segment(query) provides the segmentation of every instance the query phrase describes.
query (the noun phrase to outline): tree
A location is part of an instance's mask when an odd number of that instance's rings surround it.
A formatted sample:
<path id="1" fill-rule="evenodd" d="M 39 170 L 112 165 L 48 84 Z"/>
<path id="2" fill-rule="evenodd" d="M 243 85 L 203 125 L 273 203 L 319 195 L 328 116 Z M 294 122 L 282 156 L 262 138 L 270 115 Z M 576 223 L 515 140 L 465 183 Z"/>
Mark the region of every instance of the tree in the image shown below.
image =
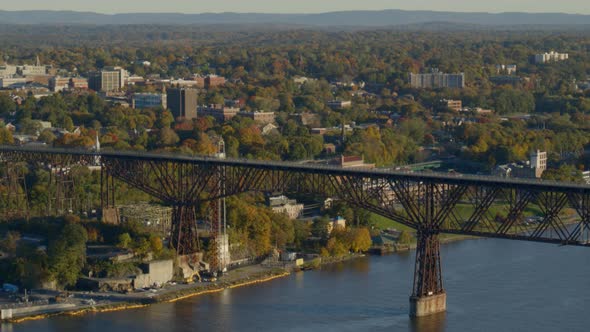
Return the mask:
<path id="1" fill-rule="evenodd" d="M 288 244 L 294 243 L 295 238 L 295 230 L 293 222 L 286 214 L 282 213 L 271 213 L 271 241 L 274 246 L 278 248 L 284 248 Z"/>
<path id="2" fill-rule="evenodd" d="M 69 287 L 75 285 L 79 275 L 86 261 L 86 251 L 87 233 L 84 227 L 79 224 L 70 223 L 65 225 L 62 231 L 57 239 L 51 242 L 48 249 L 48 253 L 50 265 L 50 272 L 53 278 L 63 287 Z"/>
<path id="3" fill-rule="evenodd" d="M 155 128 L 160 129 L 170 128 L 171 124 L 174 122 L 174 118 L 171 112 L 170 112 L 166 110 L 161 110 L 163 111 L 158 111 L 157 114 L 156 123 L 154 124 Z"/>
<path id="4" fill-rule="evenodd" d="M 52 132 L 51 130 L 47 129 L 46 129 L 42 131 L 38 138 L 38 141 L 45 143 L 49 145 L 53 143 L 57 138 Z"/>
<path id="5" fill-rule="evenodd" d="M 171 128 L 167 128 L 167 127 L 160 130 L 159 136 L 157 141 L 157 145 L 161 147 L 170 146 L 172 146 L 178 143 L 180 139 L 178 135 Z"/>
<path id="6" fill-rule="evenodd" d="M 130 237 L 129 233 L 124 233 L 120 235 L 119 234 L 117 246 L 120 248 L 127 249 L 128 249 L 132 241 L 131 236 Z"/>
<path id="7" fill-rule="evenodd" d="M 3 127 L 0 127 L 0 144 L 12 144 L 14 143 L 13 136 L 11 131 Z"/>
<path id="8" fill-rule="evenodd" d="M 323 217 L 317 218 L 314 220 L 311 232 L 313 236 L 318 237 L 323 239 L 327 239 L 329 234 L 328 229 L 328 225 L 330 221 L 327 217 Z"/>
<path id="9" fill-rule="evenodd" d="M 398 241 L 401 244 L 410 244 L 412 241 L 412 236 L 408 231 L 404 230 L 400 233 L 400 235 Z"/>
<path id="10" fill-rule="evenodd" d="M 20 233 L 11 231 L 6 234 L 5 238 L 1 241 L 0 242 L 0 248 L 5 251 L 13 254 L 16 252 L 19 240 L 21 239 Z"/>
<path id="11" fill-rule="evenodd" d="M 372 242 L 369 230 L 366 228 L 355 228 L 350 230 L 352 239 L 350 249 L 355 253 L 367 251 L 371 246 Z"/>
<path id="12" fill-rule="evenodd" d="M 338 238 L 334 237 L 333 237 L 328 240 L 328 241 L 326 245 L 326 249 L 332 257 L 339 257 L 348 254 L 348 251 L 345 245 Z"/>
<path id="13" fill-rule="evenodd" d="M 581 183 L 584 181 L 582 176 L 582 172 L 571 165 L 564 164 L 557 169 L 548 169 L 542 173 L 542 177 L 543 179 L 559 181 L 564 181 L 577 182 Z"/>
<path id="14" fill-rule="evenodd" d="M 137 238 L 133 246 L 135 252 L 139 257 L 143 258 L 147 257 L 147 256 L 151 249 L 151 243 L 145 237 L 141 236 L 141 237 Z"/>
<path id="15" fill-rule="evenodd" d="M 16 105 L 14 102 L 7 93 L 0 93 L 0 116 L 5 116 L 10 114 L 16 111 Z"/>
<path id="16" fill-rule="evenodd" d="M 161 237 L 151 234 L 149 239 L 151 250 L 157 255 L 158 255 L 162 252 L 163 248 L 163 245 Z"/>

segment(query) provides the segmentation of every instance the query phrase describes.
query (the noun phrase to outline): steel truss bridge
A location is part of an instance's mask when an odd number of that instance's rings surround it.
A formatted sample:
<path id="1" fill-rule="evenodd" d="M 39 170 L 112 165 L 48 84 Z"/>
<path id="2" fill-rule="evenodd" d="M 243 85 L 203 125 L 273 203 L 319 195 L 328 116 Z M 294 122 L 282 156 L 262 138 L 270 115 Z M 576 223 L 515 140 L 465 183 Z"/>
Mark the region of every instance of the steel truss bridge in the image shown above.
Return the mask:
<path id="1" fill-rule="evenodd" d="M 81 150 L 0 146 L 0 164 L 5 166 L 3 183 L 10 189 L 4 196 L 5 202 L 18 201 L 19 179 L 23 178 L 16 166 L 23 163 L 50 165 L 56 178 L 67 176 L 66 170 L 73 165 L 89 165 L 98 163 L 101 167 L 101 202 L 104 210 L 114 207 L 114 178 L 138 189 L 173 207 L 171 245 L 181 254 L 196 252 L 195 206 L 204 202 L 215 202 L 221 198 L 247 192 L 272 192 L 295 193 L 324 197 L 333 197 L 415 229 L 417 236 L 417 246 L 412 298 L 426 298 L 444 294 L 441 269 L 439 234 L 453 234 L 590 247 L 590 186 L 583 184 L 521 179 L 510 179 L 482 176 L 403 172 L 386 170 L 343 169 L 338 167 L 282 162 L 257 161 L 171 154 L 128 152 L 96 152 Z"/>

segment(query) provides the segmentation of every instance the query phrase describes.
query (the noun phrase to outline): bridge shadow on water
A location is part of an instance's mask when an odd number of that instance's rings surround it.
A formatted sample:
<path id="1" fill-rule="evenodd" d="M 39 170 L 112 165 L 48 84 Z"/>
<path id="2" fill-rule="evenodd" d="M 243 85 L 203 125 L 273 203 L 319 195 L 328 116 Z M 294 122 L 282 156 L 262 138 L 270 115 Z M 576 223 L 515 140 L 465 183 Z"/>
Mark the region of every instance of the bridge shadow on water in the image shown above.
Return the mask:
<path id="1" fill-rule="evenodd" d="M 441 313 L 430 316 L 418 318 L 411 318 L 409 322 L 410 331 L 415 332 L 442 332 L 446 330 L 446 312 Z"/>

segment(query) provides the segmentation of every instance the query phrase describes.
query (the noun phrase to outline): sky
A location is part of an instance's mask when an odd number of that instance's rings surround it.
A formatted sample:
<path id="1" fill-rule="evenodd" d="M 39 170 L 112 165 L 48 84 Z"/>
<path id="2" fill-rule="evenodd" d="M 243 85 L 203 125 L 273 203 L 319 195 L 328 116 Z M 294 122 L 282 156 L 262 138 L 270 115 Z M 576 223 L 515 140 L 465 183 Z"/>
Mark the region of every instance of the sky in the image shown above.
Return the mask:
<path id="1" fill-rule="evenodd" d="M 23 1 L 5 0 L 0 0 L 0 10 L 62 10 L 89 11 L 103 13 L 156 12 L 175 12 L 192 13 L 215 12 L 250 12 L 273 13 L 311 13 L 353 10 L 372 10 L 395 9 L 476 12 L 552 12 L 590 14 L 590 1 L 584 0 L 465 0 L 360 0 L 192 0 L 27 0 Z"/>

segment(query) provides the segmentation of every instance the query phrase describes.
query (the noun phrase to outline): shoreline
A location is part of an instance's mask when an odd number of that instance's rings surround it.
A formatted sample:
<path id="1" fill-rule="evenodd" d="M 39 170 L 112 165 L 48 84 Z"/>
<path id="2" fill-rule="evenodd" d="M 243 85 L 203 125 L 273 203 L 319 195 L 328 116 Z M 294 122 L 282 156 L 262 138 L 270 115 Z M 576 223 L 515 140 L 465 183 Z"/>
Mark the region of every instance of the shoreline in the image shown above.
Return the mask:
<path id="1" fill-rule="evenodd" d="M 277 269 L 247 276 L 229 281 L 224 281 L 214 284 L 206 285 L 194 284 L 190 287 L 180 290 L 173 290 L 165 291 L 160 295 L 145 299 L 131 300 L 92 306 L 81 308 L 74 308 L 71 310 L 60 310 L 53 312 L 44 313 L 7 319 L 0 321 L 3 323 L 10 323 L 15 324 L 58 316 L 78 316 L 90 313 L 105 313 L 125 310 L 142 308 L 161 303 L 173 303 L 182 300 L 194 297 L 222 292 L 227 289 L 231 289 L 249 286 L 262 283 L 289 276 L 291 273 L 284 270 L 278 271 Z"/>
<path id="2" fill-rule="evenodd" d="M 249 286 L 262 283 L 289 276 L 292 272 L 282 269 L 275 268 L 260 272 L 251 273 L 231 280 L 231 272 L 237 273 L 241 272 L 249 267 L 244 267 L 233 270 L 228 273 L 228 280 L 222 280 L 214 284 L 203 285 L 201 284 L 191 284 L 190 287 L 178 290 L 171 289 L 162 291 L 162 293 L 152 297 L 133 300 L 123 300 L 119 302 L 95 305 L 81 308 L 74 308 L 71 310 L 57 310 L 53 312 L 44 313 L 1 320 L 0 322 L 17 324 L 22 322 L 38 320 L 59 316 L 79 316 L 91 313 L 104 313 L 142 308 L 161 303 L 171 303 L 199 296 L 219 293 L 225 290 Z M 326 259 L 322 258 L 318 267 L 309 270 L 321 269 L 322 266 L 345 262 L 374 255 L 368 253 L 366 254 L 352 254 L 342 257 Z M 381 253 L 380 255 L 386 255 L 407 252 L 415 249 L 416 243 L 403 246 L 396 246 L 394 250 Z M 441 240 L 441 245 L 464 240 L 475 239 L 478 237 L 466 236 L 458 236 Z M 306 271 L 302 269 L 295 272 Z"/>

